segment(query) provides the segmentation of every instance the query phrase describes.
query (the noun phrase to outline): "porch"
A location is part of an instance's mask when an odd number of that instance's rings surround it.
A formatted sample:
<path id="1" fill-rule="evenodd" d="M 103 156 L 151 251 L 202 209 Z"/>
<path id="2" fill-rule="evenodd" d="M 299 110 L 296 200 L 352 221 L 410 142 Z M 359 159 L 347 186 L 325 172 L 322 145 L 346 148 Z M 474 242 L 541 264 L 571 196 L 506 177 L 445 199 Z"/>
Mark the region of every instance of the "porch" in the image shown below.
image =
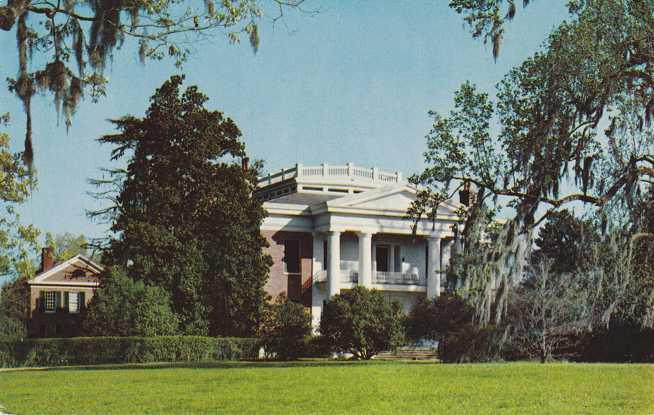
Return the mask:
<path id="1" fill-rule="evenodd" d="M 313 283 L 323 285 L 328 298 L 339 293 L 341 289 L 349 289 L 357 285 L 387 291 L 425 292 L 430 298 L 440 295 L 443 269 L 448 260 L 450 240 L 436 237 L 426 237 L 406 235 L 349 231 L 338 232 L 331 231 L 324 233 L 314 233 L 313 244 Z"/>

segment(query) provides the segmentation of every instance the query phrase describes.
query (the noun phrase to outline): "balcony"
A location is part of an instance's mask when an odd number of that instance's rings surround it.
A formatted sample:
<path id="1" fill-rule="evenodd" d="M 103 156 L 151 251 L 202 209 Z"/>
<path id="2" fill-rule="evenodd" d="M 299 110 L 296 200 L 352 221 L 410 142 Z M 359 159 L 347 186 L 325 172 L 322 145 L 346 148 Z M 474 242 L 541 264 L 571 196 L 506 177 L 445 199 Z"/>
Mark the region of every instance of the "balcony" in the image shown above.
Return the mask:
<path id="1" fill-rule="evenodd" d="M 388 272 L 378 271 L 373 273 L 372 280 L 373 284 L 382 284 L 405 285 L 413 285 L 426 286 L 426 280 L 420 277 L 417 273 L 409 272 Z"/>
<path id="2" fill-rule="evenodd" d="M 379 271 L 373 272 L 372 281 L 373 284 L 404 285 L 409 285 L 426 286 L 426 279 L 420 277 L 418 273 L 412 272 L 384 272 Z M 358 272 L 353 270 L 345 269 L 341 269 L 341 283 L 358 283 Z M 322 283 L 327 282 L 327 270 L 320 270 L 313 275 L 313 283 Z"/>

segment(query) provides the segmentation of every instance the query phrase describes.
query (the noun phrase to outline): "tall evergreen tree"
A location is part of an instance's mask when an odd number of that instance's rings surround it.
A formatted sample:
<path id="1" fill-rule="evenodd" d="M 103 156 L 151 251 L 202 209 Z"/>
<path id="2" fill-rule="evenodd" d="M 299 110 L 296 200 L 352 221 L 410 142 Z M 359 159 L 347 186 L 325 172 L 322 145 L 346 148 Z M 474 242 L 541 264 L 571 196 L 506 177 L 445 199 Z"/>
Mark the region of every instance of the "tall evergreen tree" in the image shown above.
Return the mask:
<path id="1" fill-rule="evenodd" d="M 96 181 L 97 185 L 110 184 L 117 192 L 109 192 L 109 198 L 115 202 L 107 209 L 93 214 L 108 218 L 115 236 L 107 246 L 105 262 L 126 266 L 130 276 L 162 287 L 171 294 L 173 309 L 180 318 L 182 331 L 191 334 L 232 335 L 248 335 L 253 333 L 261 316 L 266 299 L 264 288 L 271 259 L 262 249 L 267 244 L 259 229 L 265 214 L 260 201 L 252 196 L 256 183 L 257 166 L 246 168 L 236 161 L 245 158 L 245 148 L 240 139 L 241 133 L 235 123 L 220 112 L 206 109 L 204 105 L 208 98 L 193 86 L 181 92 L 183 77 L 175 76 L 161 86 L 151 99 L 151 104 L 144 118 L 129 116 L 113 121 L 120 133 L 101 137 L 99 141 L 114 145 L 113 159 L 127 159 L 127 169 L 113 171 L 110 181 Z"/>

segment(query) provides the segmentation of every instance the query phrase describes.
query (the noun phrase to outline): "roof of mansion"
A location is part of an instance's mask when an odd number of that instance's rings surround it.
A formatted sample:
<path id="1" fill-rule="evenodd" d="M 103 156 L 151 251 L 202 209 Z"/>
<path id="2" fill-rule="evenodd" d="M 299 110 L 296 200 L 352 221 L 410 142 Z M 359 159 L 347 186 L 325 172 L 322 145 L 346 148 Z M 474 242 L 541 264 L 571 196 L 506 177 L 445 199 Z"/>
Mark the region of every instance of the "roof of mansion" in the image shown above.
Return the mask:
<path id="1" fill-rule="evenodd" d="M 283 229 L 287 230 L 320 232 L 332 229 L 375 229 L 379 232 L 387 232 L 409 234 L 413 232 L 422 235 L 450 233 L 449 227 L 459 219 L 456 212 L 460 205 L 453 201 L 445 201 L 439 206 L 438 223 L 435 227 L 431 220 L 423 219 L 416 223 L 418 227 L 414 229 L 412 220 L 407 217 L 407 210 L 416 199 L 417 187 L 403 179 L 402 174 L 398 172 L 391 173 L 377 168 L 365 168 L 349 163 L 345 165 L 334 165 L 304 166 L 300 164 L 259 178 L 256 195 L 264 201 L 264 207 L 268 213 L 262 228 L 266 230 Z"/>

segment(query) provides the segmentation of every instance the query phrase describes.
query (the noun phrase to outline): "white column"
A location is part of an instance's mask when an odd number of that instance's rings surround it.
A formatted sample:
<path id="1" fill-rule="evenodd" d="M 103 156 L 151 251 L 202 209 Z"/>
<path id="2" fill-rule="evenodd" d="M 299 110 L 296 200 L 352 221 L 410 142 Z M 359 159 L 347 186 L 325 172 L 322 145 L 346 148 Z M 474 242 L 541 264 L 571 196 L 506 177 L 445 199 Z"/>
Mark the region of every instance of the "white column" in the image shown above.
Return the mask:
<path id="1" fill-rule="evenodd" d="M 340 269 L 340 231 L 330 231 L 328 234 L 328 259 L 327 278 L 329 298 L 340 293 L 341 274 Z"/>
<path id="2" fill-rule="evenodd" d="M 441 288 L 440 278 L 441 276 L 440 253 L 440 238 L 434 237 L 427 237 L 428 249 L 428 259 L 427 282 L 427 297 L 430 298 L 439 297 Z"/>
<path id="3" fill-rule="evenodd" d="M 312 275 L 315 277 L 318 273 L 324 269 L 323 266 L 325 263 L 324 252 L 323 247 L 324 239 L 324 235 L 318 232 L 313 232 L 313 264 Z"/>
<path id="4" fill-rule="evenodd" d="M 358 232 L 359 260 L 359 269 L 358 284 L 365 287 L 370 288 L 372 285 L 372 234 L 367 232 Z"/>

